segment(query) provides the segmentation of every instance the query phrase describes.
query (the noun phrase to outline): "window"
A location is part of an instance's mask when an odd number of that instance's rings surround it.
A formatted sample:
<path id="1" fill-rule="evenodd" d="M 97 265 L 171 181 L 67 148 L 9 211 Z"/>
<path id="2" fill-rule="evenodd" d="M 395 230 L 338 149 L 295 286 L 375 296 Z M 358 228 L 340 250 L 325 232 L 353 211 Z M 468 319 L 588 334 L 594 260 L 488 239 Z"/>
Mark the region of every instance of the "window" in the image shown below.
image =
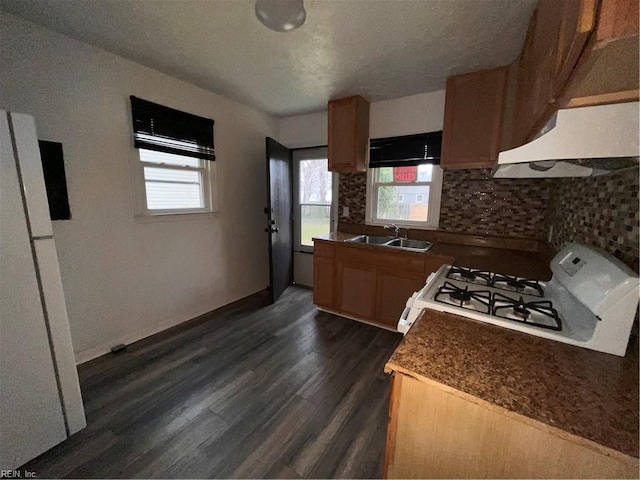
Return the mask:
<path id="1" fill-rule="evenodd" d="M 371 140 L 370 160 L 367 178 L 367 223 L 382 225 L 392 223 L 405 227 L 422 228 L 438 228 L 442 174 L 439 166 L 441 131 L 433 133 Z"/>
<path id="2" fill-rule="evenodd" d="M 139 149 L 140 164 L 143 170 L 144 180 L 145 207 L 149 212 L 210 211 L 210 181 L 209 162 L 201 159 L 179 155 L 143 149 Z"/>
<path id="3" fill-rule="evenodd" d="M 338 183 L 334 181 L 334 175 L 328 170 L 327 151 L 326 147 L 293 150 L 294 188 L 294 219 L 295 239 L 298 251 L 312 251 L 313 244 L 312 237 L 331 232 L 333 223 L 334 187 Z"/>
<path id="4" fill-rule="evenodd" d="M 134 145 L 138 150 L 138 158 L 134 165 L 134 186 L 137 193 L 138 214 L 159 215 L 212 212 L 214 208 L 213 182 L 214 174 L 213 120 L 200 117 L 142 100 L 131 96 L 134 137 Z"/>

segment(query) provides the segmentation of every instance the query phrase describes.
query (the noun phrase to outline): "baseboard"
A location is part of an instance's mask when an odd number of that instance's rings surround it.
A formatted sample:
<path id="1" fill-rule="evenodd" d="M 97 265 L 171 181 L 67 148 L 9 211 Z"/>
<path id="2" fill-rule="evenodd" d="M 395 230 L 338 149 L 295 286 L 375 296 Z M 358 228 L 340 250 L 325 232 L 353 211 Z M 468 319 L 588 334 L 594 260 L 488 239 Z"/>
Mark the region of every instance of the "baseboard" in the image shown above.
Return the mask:
<path id="1" fill-rule="evenodd" d="M 390 331 L 392 332 L 399 333 L 398 330 L 385 325 L 365 320 L 347 315 L 321 307 L 316 305 L 316 308 L 321 311 L 327 313 L 345 318 L 352 320 L 372 326 Z"/>
<path id="2" fill-rule="evenodd" d="M 161 322 L 149 328 L 145 329 L 111 340 L 107 343 L 101 345 L 75 354 L 75 360 L 77 366 L 111 352 L 111 347 L 120 344 L 128 345 L 181 324 L 211 313 L 232 303 L 254 295 L 264 290 L 258 289 L 252 293 L 233 298 L 225 304 L 200 312 L 191 312 Z"/>

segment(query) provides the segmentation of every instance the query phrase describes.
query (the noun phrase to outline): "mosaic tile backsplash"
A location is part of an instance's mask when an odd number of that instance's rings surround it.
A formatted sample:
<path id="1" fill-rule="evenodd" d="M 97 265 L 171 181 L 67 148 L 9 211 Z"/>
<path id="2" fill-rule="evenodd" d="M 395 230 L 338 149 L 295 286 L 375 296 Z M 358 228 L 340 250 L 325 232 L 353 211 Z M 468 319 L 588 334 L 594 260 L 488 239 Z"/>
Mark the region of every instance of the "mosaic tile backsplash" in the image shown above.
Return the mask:
<path id="1" fill-rule="evenodd" d="M 459 233 L 533 238 L 547 240 L 549 229 L 553 228 L 551 246 L 557 251 L 566 242 L 573 241 L 597 247 L 609 252 L 638 272 L 639 252 L 639 171 L 633 170 L 598 177 L 547 179 L 492 179 L 487 168 L 444 171 L 440 223 L 440 230 Z M 349 216 L 339 220 L 353 224 L 364 224 L 366 204 L 366 173 L 340 174 L 339 189 L 339 206 L 349 206 Z"/>
<path id="2" fill-rule="evenodd" d="M 450 231 L 481 235 L 495 235 L 544 239 L 545 232 L 544 225 L 549 197 L 549 187 L 551 183 L 548 179 L 492 179 L 490 169 L 444 170 L 440 218 L 440 229 Z"/>
<path id="3" fill-rule="evenodd" d="M 444 171 L 440 219 L 440 230 L 469 234 L 545 238 L 544 223 L 548 199 L 548 188 L 551 184 L 549 180 L 513 179 L 491 179 L 491 169 L 466 169 Z M 354 174 L 340 174 L 339 189 L 339 205 L 349 207 L 349 218 L 343 220 L 357 224 L 365 224 L 366 196 L 366 173 L 356 173 Z"/>
<path id="4" fill-rule="evenodd" d="M 629 266 L 637 273 L 639 269 L 639 185 L 639 171 L 633 170 L 598 177 L 557 179 L 553 181 L 547 223 L 553 227 L 552 246 L 557 250 L 566 242 L 575 242 L 598 247 L 612 254 Z"/>
<path id="5" fill-rule="evenodd" d="M 339 176 L 339 185 L 338 200 L 340 209 L 345 206 L 349 208 L 349 213 L 348 217 L 341 217 L 341 220 L 346 220 L 350 223 L 357 224 L 365 224 L 366 212 L 366 189 L 367 173 L 341 173 Z M 340 210 L 340 215 L 343 213 Z"/>

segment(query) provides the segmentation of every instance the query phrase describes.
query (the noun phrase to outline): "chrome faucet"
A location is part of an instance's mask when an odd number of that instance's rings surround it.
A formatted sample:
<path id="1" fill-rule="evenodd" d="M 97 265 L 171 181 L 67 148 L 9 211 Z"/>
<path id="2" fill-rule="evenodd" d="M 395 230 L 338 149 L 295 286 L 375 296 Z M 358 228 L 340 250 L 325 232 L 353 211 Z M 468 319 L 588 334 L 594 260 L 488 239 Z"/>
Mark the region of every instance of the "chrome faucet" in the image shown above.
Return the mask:
<path id="1" fill-rule="evenodd" d="M 384 229 L 387 229 L 393 231 L 395 240 L 396 239 L 399 238 L 399 233 L 400 227 L 394 224 L 389 224 L 391 225 L 386 225 L 385 224 Z"/>

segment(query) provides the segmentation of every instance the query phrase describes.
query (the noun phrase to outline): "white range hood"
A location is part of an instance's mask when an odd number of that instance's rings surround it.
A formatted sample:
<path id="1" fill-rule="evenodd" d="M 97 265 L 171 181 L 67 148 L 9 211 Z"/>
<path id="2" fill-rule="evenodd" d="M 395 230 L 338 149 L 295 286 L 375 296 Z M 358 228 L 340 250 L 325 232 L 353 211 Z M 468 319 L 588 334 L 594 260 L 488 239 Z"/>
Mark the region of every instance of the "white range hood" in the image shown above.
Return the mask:
<path id="1" fill-rule="evenodd" d="M 531 142 L 514 149 L 500 152 L 496 166 L 493 171 L 493 178 L 524 178 L 575 177 L 599 175 L 623 168 L 637 167 L 640 155 L 639 138 L 639 102 L 634 102 L 559 110 L 543 129 L 543 133 Z"/>

